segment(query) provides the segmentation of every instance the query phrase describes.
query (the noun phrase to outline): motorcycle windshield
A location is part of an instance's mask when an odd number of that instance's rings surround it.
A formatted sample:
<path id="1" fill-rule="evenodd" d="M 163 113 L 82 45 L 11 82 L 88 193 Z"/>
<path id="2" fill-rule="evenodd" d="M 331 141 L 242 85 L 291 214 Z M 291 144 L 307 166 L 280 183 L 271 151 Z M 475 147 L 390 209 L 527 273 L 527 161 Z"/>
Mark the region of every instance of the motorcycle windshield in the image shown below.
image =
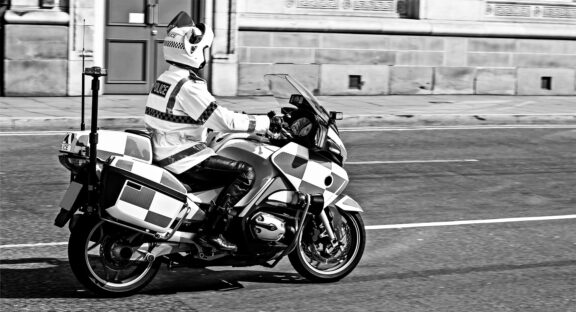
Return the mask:
<path id="1" fill-rule="evenodd" d="M 282 106 L 289 104 L 295 105 L 299 108 L 302 108 L 312 112 L 316 115 L 323 121 L 328 124 L 330 118 L 329 114 L 320 103 L 316 97 L 299 82 L 294 78 L 286 74 L 266 74 L 264 77 L 268 84 L 269 89 L 278 103 Z M 290 103 L 290 100 L 293 95 L 302 95 L 306 101 L 302 101 L 300 104 Z"/>

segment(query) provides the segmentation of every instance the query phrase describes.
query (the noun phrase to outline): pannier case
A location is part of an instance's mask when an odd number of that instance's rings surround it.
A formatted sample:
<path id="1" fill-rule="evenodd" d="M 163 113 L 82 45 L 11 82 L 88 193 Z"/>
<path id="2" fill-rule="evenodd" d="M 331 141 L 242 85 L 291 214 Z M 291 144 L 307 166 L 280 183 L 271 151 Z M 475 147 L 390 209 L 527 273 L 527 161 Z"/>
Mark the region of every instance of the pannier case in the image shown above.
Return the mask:
<path id="1" fill-rule="evenodd" d="M 102 180 L 104 188 L 102 191 L 101 204 L 111 216 L 117 219 L 155 232 L 164 233 L 171 231 L 171 227 L 177 218 L 182 218 L 187 201 L 186 188 L 171 173 L 164 169 L 125 157 L 113 157 L 104 167 L 102 173 Z M 193 202 L 187 202 L 192 209 L 189 217 L 197 213 L 199 209 Z"/>

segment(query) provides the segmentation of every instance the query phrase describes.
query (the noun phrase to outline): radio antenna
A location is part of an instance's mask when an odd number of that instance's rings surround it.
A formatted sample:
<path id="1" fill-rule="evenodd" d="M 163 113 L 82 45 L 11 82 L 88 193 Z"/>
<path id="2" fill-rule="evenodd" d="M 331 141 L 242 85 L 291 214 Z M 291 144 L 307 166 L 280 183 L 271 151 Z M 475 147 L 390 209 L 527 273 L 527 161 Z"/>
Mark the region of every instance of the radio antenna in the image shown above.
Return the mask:
<path id="1" fill-rule="evenodd" d="M 86 26 L 85 19 L 83 19 L 83 25 L 82 46 L 82 51 L 81 55 L 82 59 L 82 73 L 81 94 L 81 123 L 80 128 L 82 131 L 85 130 L 85 122 L 84 118 L 85 112 L 85 76 L 84 72 L 85 64 L 85 32 Z"/>

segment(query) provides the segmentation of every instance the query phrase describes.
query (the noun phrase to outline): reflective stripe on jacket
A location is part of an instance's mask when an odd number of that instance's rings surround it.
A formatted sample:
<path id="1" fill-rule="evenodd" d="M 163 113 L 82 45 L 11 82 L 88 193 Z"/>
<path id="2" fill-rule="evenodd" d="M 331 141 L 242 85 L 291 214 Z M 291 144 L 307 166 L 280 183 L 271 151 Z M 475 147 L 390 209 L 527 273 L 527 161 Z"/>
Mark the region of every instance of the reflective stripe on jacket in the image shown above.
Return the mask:
<path id="1" fill-rule="evenodd" d="M 171 65 L 168 70 L 158 77 L 147 99 L 144 119 L 148 130 L 152 131 L 152 138 L 155 161 L 167 169 L 177 174 L 184 172 L 216 153 L 206 145 L 207 132 L 209 128 L 216 131 L 231 132 L 265 132 L 269 127 L 269 117 L 263 116 L 251 115 L 236 113 L 216 104 L 215 98 L 211 95 L 204 80 L 186 70 Z"/>

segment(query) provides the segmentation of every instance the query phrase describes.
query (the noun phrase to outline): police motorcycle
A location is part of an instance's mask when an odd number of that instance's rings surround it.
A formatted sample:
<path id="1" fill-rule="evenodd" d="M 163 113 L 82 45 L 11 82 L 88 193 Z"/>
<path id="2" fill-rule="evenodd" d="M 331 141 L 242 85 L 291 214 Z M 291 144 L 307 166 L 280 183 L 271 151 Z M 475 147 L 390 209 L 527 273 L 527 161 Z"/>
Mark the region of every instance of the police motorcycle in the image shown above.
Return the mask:
<path id="1" fill-rule="evenodd" d="M 360 205 L 344 192 L 350 179 L 342 165 L 348 156 L 335 122 L 341 118 L 341 113 L 326 111 L 312 94 L 296 80 L 288 75 L 274 74 L 265 76 L 272 93 L 282 107 L 283 127 L 265 135 L 245 133 L 211 133 L 207 143 L 220 155 L 244 161 L 252 165 L 256 172 L 256 180 L 250 192 L 234 206 L 235 215 L 225 235 L 239 247 L 235 253 L 217 250 L 196 241 L 198 231 L 205 216 L 205 211 L 224 187 L 211 185 L 190 187 L 177 180 L 171 173 L 153 164 L 151 140 L 143 130 L 110 131 L 102 130 L 96 132 L 97 105 L 93 105 L 92 131 L 69 132 L 62 142 L 59 160 L 71 173 L 71 183 L 62 200 L 55 225 L 62 227 L 69 222 L 70 234 L 68 249 L 69 262 L 76 278 L 88 289 L 102 296 L 127 296 L 138 292 L 152 280 L 163 262 L 169 267 L 246 266 L 260 265 L 272 268 L 286 256 L 297 272 L 312 282 L 335 282 L 350 274 L 360 261 L 365 247 L 366 237 Z"/>

